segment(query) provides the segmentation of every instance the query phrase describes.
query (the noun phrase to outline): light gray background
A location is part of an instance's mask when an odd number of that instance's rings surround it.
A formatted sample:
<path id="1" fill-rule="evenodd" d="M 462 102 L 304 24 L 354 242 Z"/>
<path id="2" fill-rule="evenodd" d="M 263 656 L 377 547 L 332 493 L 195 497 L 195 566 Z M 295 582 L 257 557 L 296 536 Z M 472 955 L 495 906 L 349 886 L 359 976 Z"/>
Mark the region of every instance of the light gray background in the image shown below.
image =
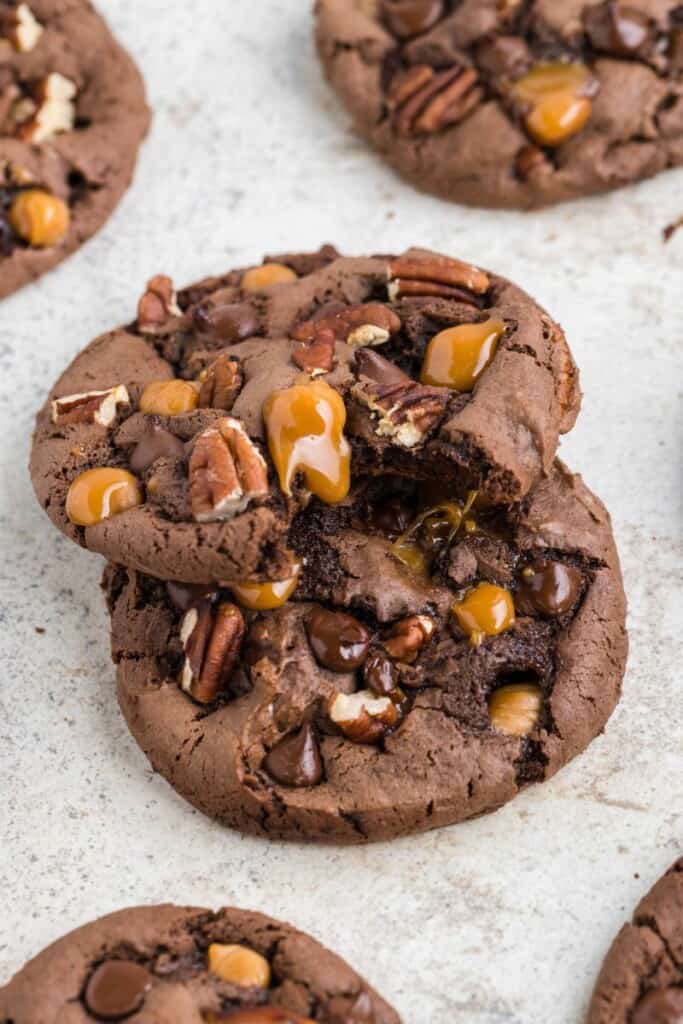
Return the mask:
<path id="1" fill-rule="evenodd" d="M 168 900 L 210 905 L 228 902 L 268 911 L 310 931 L 349 959 L 396 1004 L 408 1024 L 578 1024 L 598 969 L 612 937 L 637 900 L 683 849 L 683 721 L 681 679 L 681 383 L 683 363 L 683 231 L 665 248 L 660 229 L 683 212 L 683 176 L 679 171 L 607 198 L 581 202 L 532 216 L 462 209 L 418 194 L 397 180 L 350 132 L 311 55 L 308 0 L 199 0 L 193 4 L 99 0 L 107 17 L 142 65 L 156 117 L 134 187 L 105 230 L 66 265 L 0 306 L 1 530 L 0 661 L 0 982 L 61 932 L 124 905 Z M 150 771 L 116 711 L 107 621 L 97 584 L 103 563 L 58 537 L 34 501 L 26 469 L 33 416 L 53 380 L 79 348 L 104 329 L 133 318 L 137 297 L 147 277 L 165 271 L 181 284 L 281 249 L 314 247 L 328 239 L 350 253 L 425 245 L 492 267 L 528 288 L 564 324 L 583 374 L 584 412 L 561 453 L 612 508 L 630 599 L 632 652 L 624 699 L 602 739 L 552 783 L 527 793 L 498 813 L 470 824 L 390 844 L 352 850 L 271 845 L 222 830 L 192 810 Z"/>

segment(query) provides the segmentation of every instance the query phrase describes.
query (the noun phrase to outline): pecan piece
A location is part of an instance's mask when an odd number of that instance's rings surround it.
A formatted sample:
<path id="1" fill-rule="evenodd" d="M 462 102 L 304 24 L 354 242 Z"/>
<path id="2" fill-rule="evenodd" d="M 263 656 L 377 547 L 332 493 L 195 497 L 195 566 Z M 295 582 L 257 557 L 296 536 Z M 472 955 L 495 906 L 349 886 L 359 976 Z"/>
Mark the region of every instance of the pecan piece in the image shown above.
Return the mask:
<path id="1" fill-rule="evenodd" d="M 317 325 L 310 341 L 306 341 L 292 353 L 292 360 L 300 369 L 314 377 L 330 372 L 333 368 L 336 342 L 334 332 L 326 327 Z"/>
<path id="2" fill-rule="evenodd" d="M 223 353 L 205 370 L 200 375 L 199 380 L 201 384 L 198 404 L 200 408 L 212 408 L 230 411 L 243 385 L 243 377 L 238 360 Z"/>
<path id="3" fill-rule="evenodd" d="M 471 305 L 479 306 L 475 296 L 485 295 L 490 286 L 490 279 L 485 273 L 472 265 L 459 260 L 434 254 L 434 255 L 401 256 L 391 261 L 388 268 L 388 294 L 392 301 L 408 296 L 437 296 L 450 297 Z"/>
<path id="4" fill-rule="evenodd" d="M 354 395 L 377 416 L 376 434 L 381 437 L 388 437 L 395 443 L 407 449 L 416 447 L 424 442 L 429 434 L 437 425 L 443 416 L 449 401 L 449 393 L 444 389 L 424 386 L 414 381 L 384 384 L 369 380 L 361 380 L 353 387 Z"/>
<path id="5" fill-rule="evenodd" d="M 411 664 L 416 660 L 419 654 L 433 636 L 436 626 L 434 620 L 428 615 L 417 615 L 409 617 L 394 624 L 391 630 L 390 635 L 383 643 L 384 648 L 393 660 L 404 663 Z"/>
<path id="6" fill-rule="evenodd" d="M 387 104 L 394 117 L 396 133 L 402 138 L 422 134 L 435 134 L 463 121 L 480 103 L 484 95 L 477 71 L 473 68 L 458 65 L 438 72 L 428 65 L 415 65 L 404 75 L 398 76 L 392 84 L 387 95 Z"/>
<path id="7" fill-rule="evenodd" d="M 377 742 L 399 721 L 400 711 L 396 704 L 387 697 L 379 697 L 371 690 L 362 690 L 351 694 L 338 693 L 328 703 L 328 713 L 331 721 L 352 741 L 363 744 L 372 744 Z"/>
<path id="8" fill-rule="evenodd" d="M 169 318 L 179 317 L 183 314 L 177 304 L 177 299 L 172 280 L 164 275 L 157 275 L 148 281 L 146 289 L 138 304 L 138 329 L 145 333 L 154 333 L 162 331 L 167 325 Z"/>
<path id="9" fill-rule="evenodd" d="M 206 600 L 189 609 L 183 618 L 180 632 L 185 658 L 181 679 L 181 688 L 198 702 L 204 704 L 212 703 L 228 683 L 238 657 L 245 634 L 245 623 L 243 615 L 237 606 L 228 602 L 223 602 L 214 607 L 210 600 Z"/>
<path id="10" fill-rule="evenodd" d="M 321 317 L 308 320 L 297 325 L 292 334 L 295 340 L 311 343 L 321 330 L 331 330 L 335 340 L 347 343 L 353 347 L 377 346 L 386 342 L 402 328 L 401 320 L 388 306 L 378 301 L 335 308 Z"/>
<path id="11" fill-rule="evenodd" d="M 200 434 L 195 443 L 189 462 L 190 496 L 193 516 L 197 522 L 211 522 L 230 519 L 246 509 L 253 500 L 264 497 L 268 494 L 268 472 L 265 460 L 240 423 L 235 419 L 225 416 Z"/>
<path id="12" fill-rule="evenodd" d="M 57 425 L 63 425 L 79 423 L 96 423 L 105 427 L 110 427 L 116 418 L 119 405 L 129 404 L 129 395 L 125 386 L 118 385 L 109 389 L 71 395 L 56 399 L 52 403 L 52 422 Z"/>
<path id="13" fill-rule="evenodd" d="M 45 77 L 36 88 L 35 101 L 29 101 L 25 104 L 18 104 L 15 110 L 15 118 L 20 122 L 16 132 L 21 141 L 37 144 L 53 138 L 57 134 L 71 131 L 74 127 L 76 110 L 75 106 L 76 86 L 72 81 L 59 73 L 53 72 Z"/>
<path id="14" fill-rule="evenodd" d="M 36 45 L 43 32 L 43 28 L 37 20 L 29 6 L 25 3 L 19 3 L 18 5 L 0 12 L 0 38 L 7 38 L 16 51 L 22 53 L 30 52 Z"/>

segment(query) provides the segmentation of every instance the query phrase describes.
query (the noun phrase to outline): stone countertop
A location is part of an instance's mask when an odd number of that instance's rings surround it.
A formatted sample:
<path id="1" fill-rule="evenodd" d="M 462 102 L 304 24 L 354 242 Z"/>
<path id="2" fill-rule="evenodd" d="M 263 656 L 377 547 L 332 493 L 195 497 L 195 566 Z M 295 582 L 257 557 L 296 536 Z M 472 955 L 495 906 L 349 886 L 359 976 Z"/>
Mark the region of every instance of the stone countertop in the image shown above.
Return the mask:
<path id="1" fill-rule="evenodd" d="M 267 911 L 310 931 L 360 969 L 402 1013 L 407 1024 L 579 1024 L 608 944 L 639 898 L 683 849 L 682 572 L 681 430 L 683 230 L 664 246 L 661 229 L 683 213 L 683 172 L 672 172 L 641 186 L 532 215 L 464 209 L 419 194 L 402 183 L 351 135 L 346 117 L 322 81 L 311 49 L 309 4 L 303 0 L 204 0 L 192 5 L 101 0 L 103 12 L 142 65 L 156 117 L 134 187 L 101 234 L 59 269 L 0 306 L 1 499 L 0 688 L 0 881 L 4 895 L 0 926 L 0 981 L 62 932 L 113 909 L 144 902 L 230 903 Z M 143 284 L 155 272 L 169 273 L 181 284 L 285 248 L 314 248 L 325 240 L 353 254 L 423 244 L 494 268 L 527 288 L 564 324 L 581 370 L 586 402 L 577 429 L 562 445 L 562 455 L 605 500 L 613 513 L 629 593 L 632 652 L 623 701 L 602 739 L 551 783 L 527 792 L 496 815 L 424 836 L 358 850 L 289 846 L 241 837 L 202 818 L 150 771 L 116 709 L 106 613 L 97 587 L 103 564 L 57 535 L 35 502 L 26 470 L 33 417 L 53 380 L 76 351 L 104 329 L 131 319 Z"/>

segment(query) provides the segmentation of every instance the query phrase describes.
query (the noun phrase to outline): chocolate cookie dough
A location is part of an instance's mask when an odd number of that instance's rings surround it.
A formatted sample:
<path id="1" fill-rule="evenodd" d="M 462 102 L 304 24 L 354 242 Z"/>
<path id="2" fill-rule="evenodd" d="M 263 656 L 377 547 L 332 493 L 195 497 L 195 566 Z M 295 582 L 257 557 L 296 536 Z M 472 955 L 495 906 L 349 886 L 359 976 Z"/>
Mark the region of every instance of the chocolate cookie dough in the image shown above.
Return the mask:
<path id="1" fill-rule="evenodd" d="M 313 495 L 332 506 L 343 500 L 357 475 L 390 473 L 423 480 L 440 479 L 481 490 L 498 502 L 518 501 L 551 466 L 559 435 L 573 426 L 580 403 L 577 372 L 561 328 L 524 292 L 500 277 L 451 258 L 416 249 L 399 256 L 343 258 L 329 245 L 315 254 L 271 257 L 261 266 L 231 272 L 176 293 L 169 278 L 153 278 L 141 299 L 136 322 L 100 337 L 81 353 L 59 380 L 38 417 L 31 468 L 36 495 L 55 524 L 72 539 L 118 563 L 167 579 L 196 583 L 292 579 L 296 566 L 285 539 L 293 516 Z"/>
<path id="2" fill-rule="evenodd" d="M 106 916 L 63 937 L 34 958 L 0 991 L 0 1019 L 15 1024 L 42 1024 L 50 1019 L 76 1022 L 125 1020 L 147 1024 L 355 1024 L 400 1024 L 399 1017 L 346 963 L 313 940 L 290 926 L 256 913 L 232 909 L 217 911 L 161 905 L 125 910 Z"/>
<path id="3" fill-rule="evenodd" d="M 496 809 L 528 785 L 548 779 L 601 732 L 618 699 L 626 657 L 625 599 L 607 511 L 585 486 L 559 462 L 534 493 L 507 512 L 472 494 L 456 497 L 441 485 L 416 484 L 401 477 L 359 480 L 345 502 L 333 507 L 314 499 L 295 519 L 288 539 L 301 565 L 297 588 L 276 609 L 270 588 L 201 589 L 163 582 L 111 566 L 105 574 L 120 704 L 132 733 L 158 773 L 198 808 L 229 826 L 273 837 L 357 842 L 382 839 L 450 824 Z"/>
<path id="4" fill-rule="evenodd" d="M 683 859 L 679 859 L 640 903 L 631 922 L 623 927 L 612 946 L 599 977 L 587 1019 L 587 1024 L 683 1024 Z"/>
<path id="5" fill-rule="evenodd" d="M 316 33 L 320 56 L 330 83 L 351 113 L 358 131 L 378 148 L 398 171 L 420 187 L 454 201 L 498 207 L 533 207 L 613 189 L 683 163 L 683 6 L 673 0 L 636 0 L 632 3 L 534 0 L 316 0 Z"/>
<path id="6" fill-rule="evenodd" d="M 133 62 L 115 40 L 88 0 L 0 0 L 0 299 L 51 269 L 100 229 L 131 182 L 138 150 L 148 128 L 149 118 L 142 79 Z"/>

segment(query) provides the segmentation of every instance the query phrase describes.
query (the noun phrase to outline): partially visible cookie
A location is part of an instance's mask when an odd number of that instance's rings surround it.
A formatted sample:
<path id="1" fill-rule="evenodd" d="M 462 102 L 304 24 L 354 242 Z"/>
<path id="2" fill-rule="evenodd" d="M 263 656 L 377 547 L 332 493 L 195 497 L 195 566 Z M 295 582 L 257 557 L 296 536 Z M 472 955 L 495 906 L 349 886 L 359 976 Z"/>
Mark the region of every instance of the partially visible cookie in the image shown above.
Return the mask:
<path id="1" fill-rule="evenodd" d="M 683 859 L 679 859 L 637 907 L 631 922 L 623 927 L 610 950 L 598 980 L 586 1024 L 683 1024 Z"/>
<path id="2" fill-rule="evenodd" d="M 504 279 L 455 259 L 417 249 L 397 256 L 343 258 L 329 245 L 317 253 L 273 257 L 261 266 L 232 271 L 176 293 L 169 278 L 155 277 L 142 297 L 136 322 L 99 337 L 64 372 L 38 417 L 31 462 L 32 481 L 42 507 L 67 536 L 111 560 L 163 578 L 203 583 L 291 577 L 294 569 L 286 537 L 293 515 L 314 495 L 331 505 L 343 500 L 358 475 L 393 473 L 420 480 L 440 479 L 482 490 L 497 502 L 519 501 L 551 466 L 560 434 L 573 426 L 580 403 L 578 374 L 561 328 L 528 295 Z"/>
<path id="3" fill-rule="evenodd" d="M 529 785 L 549 778 L 600 734 L 619 697 L 627 650 L 624 594 L 607 512 L 581 481 L 559 463 L 524 503 L 509 512 L 398 478 L 360 481 L 345 503 L 333 508 L 315 500 L 294 521 L 289 541 L 302 563 L 298 587 L 279 596 L 268 586 L 223 590 L 166 584 L 126 569 L 110 567 L 105 575 L 120 704 L 132 733 L 154 767 L 189 801 L 224 824 L 271 837 L 358 842 L 383 839 L 453 823 L 496 809 Z"/>
<path id="4" fill-rule="evenodd" d="M 87 0 L 0 0 L 0 299 L 44 273 L 74 251 L 102 226 L 131 182 L 139 147 L 150 125 L 144 86 L 137 68 Z"/>
<path id="5" fill-rule="evenodd" d="M 60 939 L 29 962 L 0 992 L 0 1019 L 17 1024 L 42 1024 L 46 1021 L 80 1022 L 125 1020 L 145 1024 L 347 1024 L 401 1024 L 398 1015 L 344 961 L 301 932 L 261 914 L 229 908 L 214 912 L 201 909 L 163 905 L 121 910 L 84 926 Z"/>
<path id="6" fill-rule="evenodd" d="M 539 0 L 319 0 L 316 5 L 316 34 L 321 59 L 331 84 L 353 116 L 358 131 L 378 147 L 390 163 L 419 187 L 457 201 L 497 207 L 532 207 L 613 189 L 683 163 L 683 8 L 673 0 L 637 0 L 633 3 Z"/>

